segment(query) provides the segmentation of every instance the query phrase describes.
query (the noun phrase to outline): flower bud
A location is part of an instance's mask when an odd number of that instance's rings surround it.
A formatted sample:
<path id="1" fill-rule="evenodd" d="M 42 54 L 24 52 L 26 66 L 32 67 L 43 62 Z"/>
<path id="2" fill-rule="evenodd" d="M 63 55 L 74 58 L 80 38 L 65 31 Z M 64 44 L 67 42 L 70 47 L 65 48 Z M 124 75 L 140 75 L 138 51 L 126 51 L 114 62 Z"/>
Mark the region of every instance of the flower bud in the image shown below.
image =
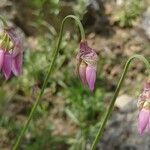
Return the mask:
<path id="1" fill-rule="evenodd" d="M 137 105 L 140 110 L 139 114 L 138 125 L 138 130 L 140 134 L 142 134 L 145 132 L 143 131 L 150 132 L 150 83 L 149 81 L 147 82 L 146 83 L 144 87 L 144 89 L 142 93 L 139 98 L 138 103 Z"/>
<path id="2" fill-rule="evenodd" d="M 77 56 L 77 71 L 83 84 L 88 86 L 91 92 L 92 91 L 94 90 L 94 88 L 96 78 L 96 74 L 97 62 L 98 58 L 96 53 L 95 50 L 91 49 L 88 45 L 86 41 L 81 41 L 80 46 L 80 50 Z"/>

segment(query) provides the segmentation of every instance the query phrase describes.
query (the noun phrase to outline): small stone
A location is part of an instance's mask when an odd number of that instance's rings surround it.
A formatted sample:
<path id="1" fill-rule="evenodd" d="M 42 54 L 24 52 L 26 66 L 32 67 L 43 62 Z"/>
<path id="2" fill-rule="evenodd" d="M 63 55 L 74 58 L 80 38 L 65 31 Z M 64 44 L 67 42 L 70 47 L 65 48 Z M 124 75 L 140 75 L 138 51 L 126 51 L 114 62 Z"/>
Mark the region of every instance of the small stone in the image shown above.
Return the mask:
<path id="1" fill-rule="evenodd" d="M 119 111 L 124 111 L 126 109 L 129 104 L 129 103 L 133 101 L 133 98 L 125 94 L 120 96 L 119 96 L 116 101 L 115 106 L 119 108 L 121 110 Z"/>
<path id="2" fill-rule="evenodd" d="M 122 0 L 116 0 L 116 4 L 119 6 L 123 5 L 124 1 Z"/>

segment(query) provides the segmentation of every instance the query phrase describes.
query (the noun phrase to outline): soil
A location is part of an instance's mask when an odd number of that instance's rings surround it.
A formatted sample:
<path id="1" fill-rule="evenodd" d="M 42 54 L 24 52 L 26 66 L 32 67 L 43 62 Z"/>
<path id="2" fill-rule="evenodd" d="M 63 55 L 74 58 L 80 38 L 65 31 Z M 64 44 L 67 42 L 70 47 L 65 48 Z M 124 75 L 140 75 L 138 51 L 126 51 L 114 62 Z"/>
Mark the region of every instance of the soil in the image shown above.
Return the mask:
<path id="1" fill-rule="evenodd" d="M 96 50 L 100 57 L 100 61 L 103 60 L 105 64 L 100 64 L 98 68 L 98 72 L 102 74 L 105 78 L 104 85 L 105 83 L 107 93 L 113 93 L 117 85 L 119 79 L 123 71 L 123 68 L 128 58 L 134 54 L 141 54 L 146 57 L 150 59 L 150 49 L 149 38 L 145 33 L 141 26 L 142 16 L 137 20 L 135 25 L 131 28 L 121 28 L 116 24 L 112 15 L 116 8 L 114 6 L 114 0 L 112 2 L 100 5 L 101 10 L 96 10 L 92 8 L 93 14 L 88 11 L 87 12 L 82 21 L 87 31 L 87 39 L 90 46 Z M 135 107 L 132 111 L 124 112 L 120 112 L 120 110 L 114 112 L 112 117 L 108 123 L 102 142 L 98 145 L 98 149 L 109 150 L 149 150 L 150 148 L 149 133 L 144 137 L 139 137 L 135 127 L 136 125 L 137 111 Z M 28 17 L 30 10 L 25 10 L 19 14 L 21 2 L 17 4 L 15 1 L 4 0 L 0 5 L 0 13 L 7 16 L 11 23 L 19 26 L 26 37 L 26 41 L 29 41 L 31 37 L 37 33 L 33 27 L 30 27 L 30 18 Z M 48 119 L 53 122 L 55 127 L 53 131 L 53 135 L 62 135 L 62 136 L 75 134 L 77 128 L 70 120 L 62 118 L 61 113 L 61 109 L 64 105 L 63 101 L 58 101 L 59 97 L 57 97 L 54 102 L 49 100 L 49 102 L 53 107 L 50 114 Z M 136 97 L 139 93 L 135 91 L 139 90 L 140 92 L 143 81 L 147 80 L 144 64 L 139 61 L 135 59 L 135 63 L 132 64 L 129 70 L 130 70 L 124 83 L 124 86 L 121 91 L 120 95 L 127 93 L 132 96 L 134 95 Z M 32 98 L 20 97 L 15 97 L 13 101 L 7 109 L 7 115 L 10 116 L 15 117 L 20 123 L 26 119 L 26 113 L 31 107 L 33 102 Z M 0 149 L 1 147 L 5 150 L 10 149 L 9 144 L 12 135 L 8 135 L 8 131 L 0 127 L 0 136 L 2 137 L 0 141 Z M 91 20 L 88 20 L 89 14 L 93 19 L 91 24 Z M 133 103 L 136 106 L 135 102 L 129 104 L 130 107 Z M 30 47 L 35 47 L 32 45 L 27 45 Z M 106 99 L 106 103 L 110 101 Z M 22 4 L 26 3 L 24 0 Z M 38 122 L 40 123 L 44 120 L 42 120 Z M 88 10 L 91 10 L 89 7 Z M 20 99 L 22 100 L 20 103 Z"/>

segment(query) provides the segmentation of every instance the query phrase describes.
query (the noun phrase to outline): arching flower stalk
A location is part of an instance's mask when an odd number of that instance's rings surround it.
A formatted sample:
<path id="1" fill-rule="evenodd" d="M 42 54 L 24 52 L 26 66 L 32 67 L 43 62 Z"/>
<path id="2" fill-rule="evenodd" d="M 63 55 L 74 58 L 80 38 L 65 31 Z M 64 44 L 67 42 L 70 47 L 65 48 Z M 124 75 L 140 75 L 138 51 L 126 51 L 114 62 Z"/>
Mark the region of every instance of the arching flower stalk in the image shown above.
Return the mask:
<path id="1" fill-rule="evenodd" d="M 77 71 L 84 85 L 87 85 L 91 91 L 93 91 L 96 77 L 97 57 L 97 56 L 94 50 L 88 47 L 87 43 L 85 40 L 85 36 L 83 27 L 81 23 L 78 18 L 72 15 L 69 15 L 64 18 L 62 22 L 60 32 L 58 41 L 57 46 L 54 52 L 51 63 L 49 67 L 49 69 L 44 81 L 40 94 L 38 95 L 34 104 L 32 108 L 26 123 L 19 136 L 13 148 L 13 150 L 16 150 L 20 144 L 21 141 L 28 127 L 33 116 L 40 101 L 45 89 L 48 82 L 48 80 L 52 72 L 57 56 L 59 52 L 60 46 L 62 40 L 64 25 L 66 21 L 66 20 L 71 18 L 75 20 L 76 21 L 78 25 L 80 30 L 81 36 L 80 52 L 78 53 L 77 58 L 78 62 Z M 104 115 L 104 120 L 103 120 L 99 130 L 94 141 L 92 145 L 91 150 L 95 150 L 97 144 L 102 136 L 103 131 L 107 121 L 113 109 L 115 102 L 128 70 L 129 66 L 132 61 L 132 60 L 136 58 L 144 62 L 150 74 L 150 65 L 146 58 L 140 55 L 133 55 L 133 56 L 129 58 L 125 66 L 124 71 L 119 82 L 117 86 L 117 88 L 110 104 L 105 116 Z M 20 46 L 18 46 L 17 41 L 15 47 L 14 52 L 16 49 L 17 54 L 13 52 L 14 56 L 13 54 L 14 57 L 17 56 L 18 52 Z M 9 37 L 12 37 L 13 34 L 10 34 L 13 32 L 9 32 Z M 16 41 L 14 37 L 13 39 L 15 40 L 12 42 Z M 3 58 L 3 54 L 1 54 Z M 2 63 L 4 61 L 3 59 Z M 18 47 L 18 51 L 17 49 Z"/>
<path id="2" fill-rule="evenodd" d="M 3 74 L 6 80 L 8 80 L 11 76 L 13 74 L 17 76 L 21 74 L 22 73 L 22 69 L 23 53 L 23 48 L 22 43 L 19 37 L 16 33 L 15 28 L 9 27 L 8 27 L 6 23 L 3 24 L 5 25 L 2 35 L 3 33 L 3 36 L 0 45 L 0 70 Z"/>
<path id="3" fill-rule="evenodd" d="M 139 133 L 142 134 L 145 132 L 150 132 L 150 81 L 147 81 L 145 84 L 144 89 L 142 93 L 139 97 L 137 105 L 139 109 L 140 112 L 139 113 L 138 128 Z"/>
<path id="4" fill-rule="evenodd" d="M 80 21 L 77 17 L 72 15 L 69 15 L 65 17 L 62 22 L 60 30 L 59 37 L 58 41 L 57 46 L 54 52 L 51 63 L 49 67 L 49 69 L 44 80 L 43 86 L 42 86 L 40 94 L 38 95 L 34 104 L 32 108 L 26 123 L 25 124 L 25 125 L 20 134 L 14 146 L 13 145 L 13 150 L 14 150 L 18 149 L 18 145 L 19 146 L 22 139 L 25 133 L 25 132 L 27 129 L 33 116 L 40 101 L 45 89 L 47 84 L 53 68 L 58 54 L 60 49 L 60 46 L 62 41 L 64 26 L 65 22 L 69 19 L 74 19 L 76 22 L 78 24 L 81 36 L 81 40 L 85 41 L 85 35 L 83 27 Z M 91 75 L 88 73 L 88 78 L 87 76 L 88 80 L 88 81 L 90 85 L 90 81 Z M 88 70 L 86 71 L 88 72 Z M 89 72 L 91 72 L 90 70 Z M 91 89 L 93 89 L 92 87 Z"/>
<path id="5" fill-rule="evenodd" d="M 91 150 L 95 150 L 96 148 L 97 143 L 99 142 L 102 137 L 104 129 L 106 125 L 107 121 L 110 116 L 112 111 L 113 111 L 114 105 L 116 101 L 118 95 L 124 80 L 125 80 L 126 75 L 128 71 L 128 69 L 131 63 L 134 59 L 138 59 L 144 63 L 146 67 L 149 74 L 150 76 L 150 64 L 146 58 L 141 55 L 139 55 L 135 54 L 128 59 L 124 68 L 124 70 L 118 84 L 109 106 L 105 115 L 103 119 L 100 127 L 94 140 L 92 144 Z M 149 103 L 150 93 L 150 82 L 149 82 L 147 83 L 146 84 L 144 90 L 140 97 L 138 104 L 139 108 L 140 108 L 139 121 L 139 132 L 142 134 L 146 128 L 149 130 L 150 130 L 149 126 L 150 124 L 150 107 Z"/>

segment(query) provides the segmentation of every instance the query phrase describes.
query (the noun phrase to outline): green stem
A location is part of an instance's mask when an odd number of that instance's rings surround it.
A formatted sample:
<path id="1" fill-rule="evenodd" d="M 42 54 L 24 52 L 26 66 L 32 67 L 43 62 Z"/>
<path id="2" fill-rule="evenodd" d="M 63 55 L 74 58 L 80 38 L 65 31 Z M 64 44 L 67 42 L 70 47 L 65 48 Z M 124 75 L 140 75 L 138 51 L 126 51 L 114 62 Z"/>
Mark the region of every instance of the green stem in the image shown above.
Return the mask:
<path id="1" fill-rule="evenodd" d="M 6 20 L 2 17 L 0 15 L 0 19 L 5 27 L 7 27 L 8 26 Z"/>
<path id="2" fill-rule="evenodd" d="M 3 47 L 6 51 L 9 47 L 9 36 L 5 33 L 3 37 L 1 44 L 0 42 L 2 49 Z M 4 26 L 4 28 L 7 28 L 8 26 L 6 20 L 2 17 L 0 15 L 0 20 L 1 20 Z"/>
<path id="3" fill-rule="evenodd" d="M 49 69 L 44 81 L 41 91 L 36 100 L 32 108 L 26 123 L 25 124 L 25 125 L 20 134 L 14 146 L 13 145 L 13 150 L 17 150 L 18 146 L 19 146 L 24 135 L 27 129 L 37 107 L 40 101 L 45 89 L 47 85 L 48 80 L 52 72 L 52 70 L 54 66 L 56 60 L 60 47 L 60 46 L 62 39 L 63 34 L 64 26 L 66 20 L 71 18 L 75 20 L 77 23 L 79 27 L 81 35 L 81 38 L 84 39 L 85 37 L 84 30 L 82 25 L 80 21 L 77 17 L 72 15 L 69 15 L 65 17 L 62 22 L 60 31 L 59 35 L 58 44 L 57 42 L 57 47 L 54 52 L 54 54 L 52 58 L 52 61 L 50 65 Z"/>
<path id="4" fill-rule="evenodd" d="M 5 34 L 3 38 L 1 44 L 0 42 L 1 47 L 5 50 L 8 50 L 9 48 L 9 38 L 7 34 Z"/>
<path id="5" fill-rule="evenodd" d="M 140 61 L 144 62 L 145 66 L 146 66 L 148 71 L 149 71 L 149 76 L 150 74 L 150 64 L 146 58 L 140 55 L 134 55 L 132 56 L 128 59 L 124 68 L 123 74 L 122 75 L 120 79 L 116 89 L 115 92 L 115 93 L 110 104 L 105 116 L 104 117 L 104 118 L 98 132 L 94 141 L 92 145 L 91 150 L 95 150 L 96 148 L 97 143 L 99 142 L 102 137 L 103 132 L 108 119 L 110 115 L 113 110 L 116 99 L 119 93 L 120 89 L 122 85 L 126 75 L 129 67 L 133 59 L 135 59 L 135 58 L 140 60 Z"/>

